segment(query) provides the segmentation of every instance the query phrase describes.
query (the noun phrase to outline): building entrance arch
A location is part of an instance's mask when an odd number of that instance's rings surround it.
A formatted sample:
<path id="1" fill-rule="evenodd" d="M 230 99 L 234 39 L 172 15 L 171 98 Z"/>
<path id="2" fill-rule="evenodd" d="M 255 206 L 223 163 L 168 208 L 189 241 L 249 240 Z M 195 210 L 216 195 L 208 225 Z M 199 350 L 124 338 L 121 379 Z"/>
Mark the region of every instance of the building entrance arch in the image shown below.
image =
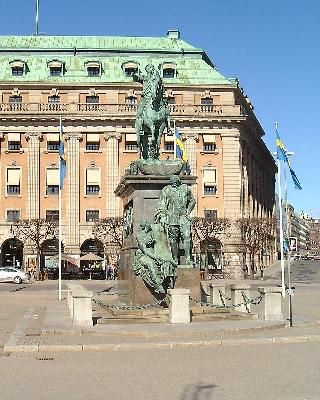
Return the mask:
<path id="1" fill-rule="evenodd" d="M 6 240 L 2 243 L 1 250 L 1 267 L 12 267 L 21 269 L 23 266 L 23 244 L 19 239 L 15 238 L 11 238 Z"/>

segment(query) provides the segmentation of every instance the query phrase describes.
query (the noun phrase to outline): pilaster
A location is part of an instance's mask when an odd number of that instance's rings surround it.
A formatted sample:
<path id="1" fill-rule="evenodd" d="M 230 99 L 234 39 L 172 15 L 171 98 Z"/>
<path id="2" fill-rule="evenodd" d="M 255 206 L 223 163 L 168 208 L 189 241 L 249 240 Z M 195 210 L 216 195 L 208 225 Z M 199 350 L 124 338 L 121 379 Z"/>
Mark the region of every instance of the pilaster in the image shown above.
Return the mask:
<path id="1" fill-rule="evenodd" d="M 72 132 L 64 134 L 68 143 L 66 151 L 67 159 L 67 203 L 66 212 L 67 228 L 65 246 L 66 251 L 75 254 L 80 254 L 80 234 L 79 229 L 80 187 L 80 145 L 79 143 L 82 138 L 82 133 Z"/>
<path id="2" fill-rule="evenodd" d="M 191 170 L 191 175 L 196 175 L 197 173 L 197 161 L 196 148 L 196 144 L 199 139 L 199 134 L 191 131 L 192 132 L 186 132 L 182 133 L 182 138 L 184 141 L 185 150 L 187 155 Z M 198 214 L 198 185 L 196 182 L 191 188 L 194 197 L 196 201 L 196 205 L 191 213 L 191 216 L 197 216 Z"/>
<path id="3" fill-rule="evenodd" d="M 37 132 L 31 132 L 26 134 L 26 138 L 29 144 L 28 153 L 28 180 L 27 185 L 28 189 L 27 196 L 28 201 L 27 210 L 27 219 L 36 219 L 40 217 L 40 184 L 39 186 L 40 178 L 40 139 L 42 138 L 42 134 Z"/>
<path id="4" fill-rule="evenodd" d="M 114 192 L 116 188 L 119 183 L 120 178 L 119 167 L 119 141 L 121 137 L 121 133 L 115 132 L 107 132 L 103 135 L 106 141 L 106 168 L 107 172 L 106 177 L 107 180 L 106 185 L 106 217 L 116 217 L 120 215 L 120 201 L 119 197 L 115 196 Z"/>

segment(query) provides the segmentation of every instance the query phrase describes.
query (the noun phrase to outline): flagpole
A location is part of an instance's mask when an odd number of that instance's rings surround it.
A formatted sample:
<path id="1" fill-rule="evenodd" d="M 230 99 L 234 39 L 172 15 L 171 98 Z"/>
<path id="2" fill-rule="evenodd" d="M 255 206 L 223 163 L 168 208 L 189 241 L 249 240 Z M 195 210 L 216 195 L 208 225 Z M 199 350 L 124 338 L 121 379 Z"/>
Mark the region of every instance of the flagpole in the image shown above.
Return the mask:
<path id="1" fill-rule="evenodd" d="M 176 122 L 177 121 L 173 120 L 174 136 L 173 135 L 174 139 L 174 160 L 176 160 Z"/>
<path id="2" fill-rule="evenodd" d="M 62 217 L 61 213 L 62 209 L 61 202 L 62 204 L 62 190 L 60 182 L 59 183 L 59 205 L 58 203 L 59 211 L 59 249 L 58 266 L 59 270 L 58 283 L 58 300 L 60 301 L 62 298 L 62 273 L 61 269 L 62 257 Z M 62 116 L 60 116 L 60 129 L 59 140 L 61 140 L 62 120 Z M 61 176 L 61 168 L 60 155 L 59 158 L 59 179 Z"/>
<path id="3" fill-rule="evenodd" d="M 283 225 L 283 215 L 282 204 L 281 171 L 281 164 L 279 159 L 277 156 L 278 178 L 278 191 L 279 213 L 279 221 L 280 227 L 279 225 L 280 241 L 280 250 L 281 278 L 282 296 L 284 299 L 285 295 L 285 280 L 284 251 L 283 246 L 284 242 Z M 278 121 L 277 123 L 276 121 L 275 126 L 276 131 L 278 131 Z"/>
<path id="4" fill-rule="evenodd" d="M 36 13 L 35 30 L 35 35 L 37 36 L 39 33 L 39 0 L 36 0 Z"/>

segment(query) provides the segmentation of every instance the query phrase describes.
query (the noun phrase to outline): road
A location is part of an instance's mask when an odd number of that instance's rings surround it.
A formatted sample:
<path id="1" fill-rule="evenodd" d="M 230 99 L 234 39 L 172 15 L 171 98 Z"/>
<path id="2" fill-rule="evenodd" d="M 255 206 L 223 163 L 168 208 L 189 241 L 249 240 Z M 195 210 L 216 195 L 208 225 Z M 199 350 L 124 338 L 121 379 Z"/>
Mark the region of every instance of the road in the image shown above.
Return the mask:
<path id="1" fill-rule="evenodd" d="M 22 398 L 26 400 L 82 400 L 93 399 L 134 400 L 143 398 L 155 400 L 165 399 L 180 400 L 257 400 L 318 400 L 320 396 L 320 372 L 319 343 L 301 344 L 246 345 L 240 346 L 174 349 L 168 350 L 146 350 L 132 351 L 76 353 L 56 353 L 0 356 L 0 374 L 2 379 L 1 400 L 16 400 Z"/>

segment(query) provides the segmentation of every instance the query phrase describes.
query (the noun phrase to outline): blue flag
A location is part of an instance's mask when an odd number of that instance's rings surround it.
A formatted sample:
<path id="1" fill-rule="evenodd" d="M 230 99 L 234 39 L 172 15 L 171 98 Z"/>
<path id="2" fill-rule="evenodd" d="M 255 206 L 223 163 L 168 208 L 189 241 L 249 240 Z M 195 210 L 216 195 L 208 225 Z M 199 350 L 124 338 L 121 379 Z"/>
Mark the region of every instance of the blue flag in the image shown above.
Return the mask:
<path id="1" fill-rule="evenodd" d="M 302 187 L 294 171 L 291 166 L 291 163 L 288 157 L 286 148 L 285 147 L 278 133 L 277 128 L 276 131 L 276 137 L 277 155 L 277 159 L 283 161 L 287 164 L 294 184 L 296 189 L 301 190 L 302 190 Z"/>
<path id="2" fill-rule="evenodd" d="M 180 158 L 184 161 L 186 161 L 188 160 L 187 155 L 185 150 L 183 140 L 182 142 L 181 137 L 179 132 L 176 128 L 175 130 L 175 138 L 174 138 L 176 146 L 175 145 L 176 151 L 175 158 Z"/>
<path id="3" fill-rule="evenodd" d="M 64 151 L 64 136 L 62 122 L 62 117 L 60 117 L 59 142 L 59 147 L 60 167 L 60 189 L 61 191 L 63 187 L 63 183 L 66 173 L 66 163 Z"/>

